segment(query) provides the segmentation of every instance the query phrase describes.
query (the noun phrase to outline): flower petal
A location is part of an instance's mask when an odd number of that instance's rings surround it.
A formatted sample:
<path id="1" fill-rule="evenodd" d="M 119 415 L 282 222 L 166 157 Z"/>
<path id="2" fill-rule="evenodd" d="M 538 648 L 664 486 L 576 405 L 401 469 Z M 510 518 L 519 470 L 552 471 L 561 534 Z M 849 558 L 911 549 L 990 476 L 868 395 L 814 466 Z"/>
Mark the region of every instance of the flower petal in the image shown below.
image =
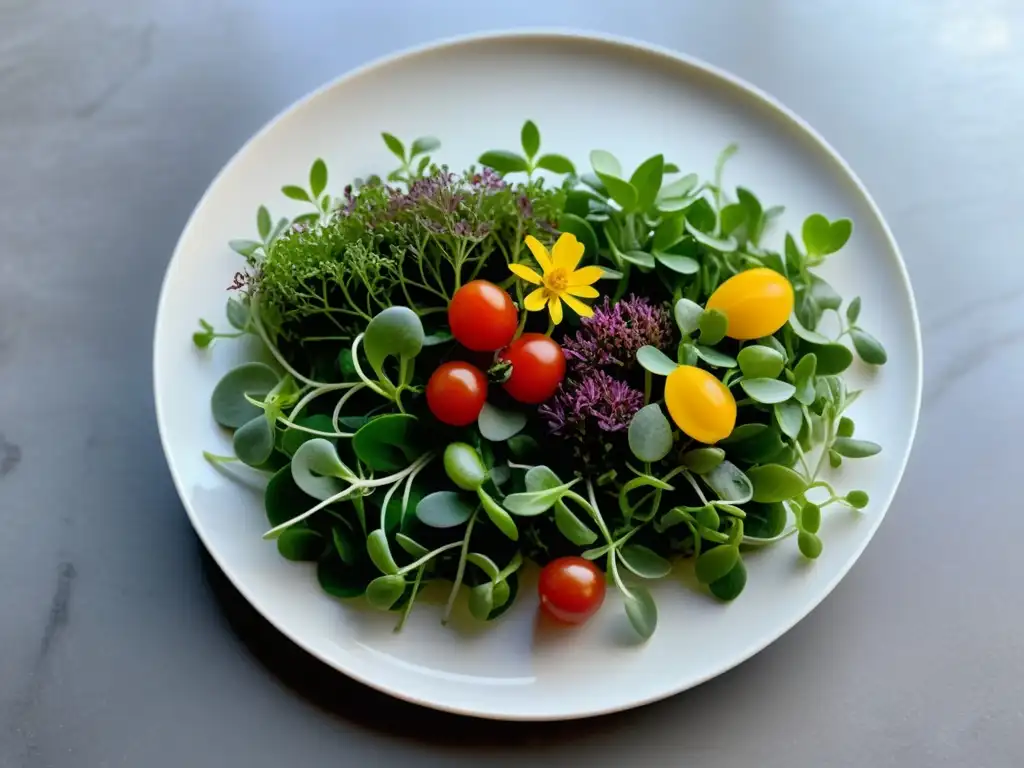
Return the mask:
<path id="1" fill-rule="evenodd" d="M 545 288 L 537 288 L 525 297 L 524 302 L 524 308 L 528 311 L 538 311 L 543 310 L 548 301 L 548 296 Z"/>
<path id="2" fill-rule="evenodd" d="M 565 301 L 568 306 L 582 318 L 588 318 L 593 316 L 594 312 L 592 308 L 575 298 L 567 294 L 563 294 L 561 298 Z"/>
<path id="3" fill-rule="evenodd" d="M 591 286 L 570 286 L 565 289 L 564 293 L 573 296 L 592 299 L 599 297 L 599 292 Z"/>
<path id="4" fill-rule="evenodd" d="M 604 270 L 600 267 L 592 265 L 586 266 L 573 272 L 569 277 L 569 286 L 575 286 L 590 285 L 600 279 L 604 276 Z"/>
<path id="5" fill-rule="evenodd" d="M 560 299 L 558 295 L 553 295 L 548 303 L 548 307 L 551 318 L 554 325 L 560 324 L 563 318 L 563 310 Z"/>
<path id="6" fill-rule="evenodd" d="M 525 242 L 543 272 L 546 273 L 552 270 L 553 266 L 551 259 L 545 246 L 534 237 L 530 235 L 525 238 Z"/>
<path id="7" fill-rule="evenodd" d="M 509 264 L 510 271 L 518 277 L 532 284 L 540 285 L 543 281 L 541 277 L 534 270 L 523 264 Z"/>
<path id="8" fill-rule="evenodd" d="M 552 248 L 552 260 L 556 268 L 563 268 L 572 273 L 578 264 L 584 252 L 584 247 L 572 233 L 562 233 Z"/>

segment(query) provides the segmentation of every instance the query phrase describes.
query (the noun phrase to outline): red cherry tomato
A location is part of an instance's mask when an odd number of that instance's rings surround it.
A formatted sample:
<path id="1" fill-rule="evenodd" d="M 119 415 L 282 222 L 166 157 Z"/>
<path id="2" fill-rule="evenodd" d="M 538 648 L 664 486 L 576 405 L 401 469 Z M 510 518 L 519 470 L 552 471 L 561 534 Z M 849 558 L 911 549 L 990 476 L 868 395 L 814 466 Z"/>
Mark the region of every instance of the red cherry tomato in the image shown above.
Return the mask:
<path id="1" fill-rule="evenodd" d="M 542 610 L 558 621 L 570 624 L 582 624 L 598 611 L 604 600 L 606 589 L 605 576 L 593 563 L 580 557 L 563 557 L 550 562 L 541 571 L 538 588 Z"/>
<path id="2" fill-rule="evenodd" d="M 554 394 L 564 377 L 566 369 L 566 361 L 564 353 L 559 344 L 545 335 L 534 333 L 528 333 L 523 335 L 501 353 L 500 358 L 512 364 L 512 373 L 504 385 L 505 390 L 517 401 L 528 404 L 539 404 L 547 400 Z"/>
<path id="3" fill-rule="evenodd" d="M 483 372 L 468 363 L 457 361 L 442 364 L 431 376 L 426 386 L 426 396 L 429 409 L 439 421 L 452 426 L 465 426 L 474 422 L 480 414 L 486 399 L 487 391 L 487 379 Z"/>
<path id="4" fill-rule="evenodd" d="M 496 351 L 507 345 L 516 333 L 518 322 L 518 313 L 509 294 L 496 285 L 484 280 L 475 280 L 459 288 L 455 293 L 449 305 L 448 312 L 449 325 L 454 338 L 465 347 L 474 351 Z"/>

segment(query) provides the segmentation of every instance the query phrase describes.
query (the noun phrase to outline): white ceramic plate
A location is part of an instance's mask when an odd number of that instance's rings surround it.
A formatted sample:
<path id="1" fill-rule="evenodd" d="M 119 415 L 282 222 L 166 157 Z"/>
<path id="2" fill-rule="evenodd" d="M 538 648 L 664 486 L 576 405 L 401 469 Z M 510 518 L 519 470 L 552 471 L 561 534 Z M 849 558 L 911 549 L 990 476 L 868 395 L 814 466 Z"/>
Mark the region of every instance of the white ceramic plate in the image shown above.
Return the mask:
<path id="1" fill-rule="evenodd" d="M 242 594 L 275 626 L 306 650 L 347 675 L 393 695 L 439 709 L 491 718 L 544 720 L 581 717 L 633 707 L 677 693 L 723 672 L 767 646 L 814 608 L 851 567 L 878 527 L 903 473 L 918 417 L 922 371 L 920 333 L 908 277 L 891 234 L 870 196 L 844 162 L 799 118 L 754 88 L 697 61 L 635 43 L 581 35 L 532 33 L 466 38 L 391 57 L 331 83 L 273 120 L 226 165 L 197 206 L 171 259 L 159 303 L 154 350 L 155 395 L 159 425 L 170 469 L 192 523 L 211 554 Z M 590 148 L 610 149 L 630 168 L 654 152 L 706 177 L 720 149 L 733 140 L 741 147 L 727 168 L 726 182 L 751 187 L 767 203 L 787 206 L 773 244 L 812 212 L 854 219 L 854 236 L 822 272 L 844 296 L 863 296 L 862 324 L 886 343 L 891 361 L 874 374 L 855 366 L 852 383 L 868 388 L 853 409 L 860 434 L 884 444 L 877 458 L 845 464 L 836 480 L 845 488 L 865 488 L 873 499 L 865 514 L 828 513 L 821 532 L 826 550 L 814 564 L 801 560 L 793 540 L 748 558 L 749 584 L 739 600 L 725 606 L 670 579 L 655 585 L 660 627 L 647 645 L 637 645 L 615 594 L 586 628 L 552 634 L 534 631 L 536 603 L 528 582 L 513 609 L 499 623 L 476 629 L 441 628 L 437 608 L 420 605 L 402 634 L 392 634 L 393 617 L 337 602 L 320 591 L 311 566 L 286 562 L 261 535 L 267 526 L 259 494 L 225 478 L 204 461 L 201 451 L 230 452 L 229 438 L 211 420 L 208 396 L 221 375 L 245 353 L 232 341 L 199 352 L 190 341 L 198 317 L 222 319 L 227 285 L 242 261 L 225 246 L 230 238 L 254 236 L 254 211 L 265 202 L 276 217 L 302 208 L 279 194 L 282 184 L 302 182 L 314 157 L 326 158 L 335 194 L 348 179 L 392 168 L 393 162 L 379 137 L 382 129 L 407 137 L 434 135 L 444 143 L 436 159 L 462 169 L 487 149 L 517 146 L 519 125 L 529 116 L 540 125 L 545 150 L 563 152 L 584 168 Z"/>

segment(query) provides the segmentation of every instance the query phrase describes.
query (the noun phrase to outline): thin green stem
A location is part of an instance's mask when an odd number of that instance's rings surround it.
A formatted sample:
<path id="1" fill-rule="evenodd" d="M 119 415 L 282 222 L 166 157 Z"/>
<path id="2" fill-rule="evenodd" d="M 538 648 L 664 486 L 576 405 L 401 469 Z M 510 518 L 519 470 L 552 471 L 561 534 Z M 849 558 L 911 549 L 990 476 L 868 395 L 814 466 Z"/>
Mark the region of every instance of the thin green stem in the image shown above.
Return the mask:
<path id="1" fill-rule="evenodd" d="M 261 339 L 278 363 L 297 380 L 314 387 L 332 386 L 328 383 L 317 381 L 303 375 L 291 366 L 268 336 L 260 318 L 258 300 L 254 297 L 250 303 L 250 315 L 253 325 Z"/>
<path id="2" fill-rule="evenodd" d="M 466 559 L 468 552 L 470 539 L 474 525 L 480 510 L 478 508 L 470 518 L 467 527 L 461 546 L 460 557 L 453 585 L 442 619 L 442 624 L 446 624 L 450 617 L 460 587 L 464 577 L 466 565 Z"/>
<path id="3" fill-rule="evenodd" d="M 396 575 L 403 576 L 415 569 L 424 565 L 437 556 L 452 549 L 462 546 L 462 541 L 456 541 L 442 546 L 432 551 L 410 564 L 399 569 Z"/>
<path id="4" fill-rule="evenodd" d="M 404 608 L 399 621 L 394 630 L 396 633 L 401 631 L 408 618 L 411 613 L 412 608 L 418 594 L 425 568 L 425 566 L 420 566 L 416 573 L 411 594 Z"/>

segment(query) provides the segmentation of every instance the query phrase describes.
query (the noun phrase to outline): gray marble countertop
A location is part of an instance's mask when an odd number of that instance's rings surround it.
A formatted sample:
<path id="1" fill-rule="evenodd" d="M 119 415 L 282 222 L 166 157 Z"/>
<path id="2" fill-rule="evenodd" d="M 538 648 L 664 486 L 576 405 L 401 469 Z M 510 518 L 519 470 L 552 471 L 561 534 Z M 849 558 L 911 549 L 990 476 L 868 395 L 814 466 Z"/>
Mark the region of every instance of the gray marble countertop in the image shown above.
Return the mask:
<path id="1" fill-rule="evenodd" d="M 547 2 L 268 0 L 0 0 L 0 653 L 0 767 L 41 768 L 357 765 L 369 760 L 420 765 L 521 764 L 523 760 L 703 766 L 922 766 L 1007 767 L 1024 765 L 1024 613 L 1016 567 L 1024 518 L 1009 479 L 1019 471 L 1024 310 L 1024 5 L 1014 0 L 669 2 L 662 0 Z M 293 99 L 355 65 L 402 47 L 457 33 L 529 25 L 583 27 L 627 35 L 685 51 L 736 73 L 778 97 L 820 130 L 857 170 L 887 216 L 908 262 L 925 331 L 926 386 L 917 445 L 889 516 L 858 565 L 822 605 L 777 643 L 730 673 L 683 695 L 641 710 L 584 723 L 531 726 L 469 721 L 418 709 L 362 688 L 307 657 L 267 626 L 229 586 L 201 550 L 170 481 L 158 441 L 151 396 L 151 335 L 158 287 L 178 232 L 212 176 L 249 135 Z"/>

